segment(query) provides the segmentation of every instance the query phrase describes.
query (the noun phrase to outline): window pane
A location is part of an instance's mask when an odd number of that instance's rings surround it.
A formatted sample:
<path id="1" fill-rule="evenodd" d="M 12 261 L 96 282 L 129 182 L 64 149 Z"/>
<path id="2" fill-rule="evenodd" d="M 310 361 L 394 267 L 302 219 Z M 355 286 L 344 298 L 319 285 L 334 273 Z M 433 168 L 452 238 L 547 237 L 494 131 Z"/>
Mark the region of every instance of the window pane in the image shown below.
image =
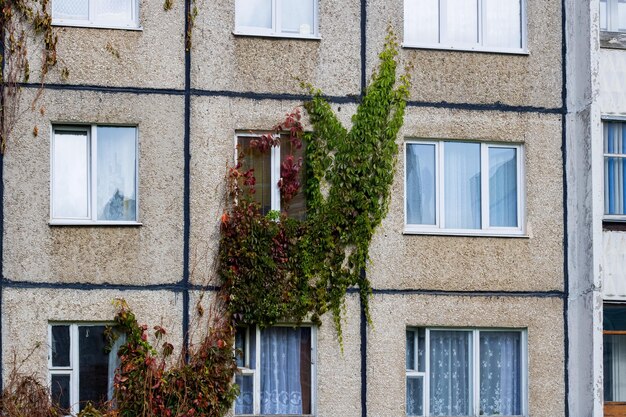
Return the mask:
<path id="1" fill-rule="evenodd" d="M 425 329 L 421 327 L 418 331 L 418 371 L 425 372 L 425 350 L 426 346 L 425 341 Z"/>
<path id="2" fill-rule="evenodd" d="M 236 375 L 236 383 L 240 389 L 240 393 L 235 402 L 235 414 L 239 415 L 242 414 L 253 414 L 254 410 L 254 390 L 253 386 L 254 382 L 254 375 Z"/>
<path id="3" fill-rule="evenodd" d="M 603 312 L 603 326 L 604 330 L 626 330 L 626 305 L 605 305 Z"/>
<path id="4" fill-rule="evenodd" d="M 67 410 L 69 411 L 71 403 L 70 402 L 70 375 L 59 375 L 53 374 L 51 377 L 51 396 L 53 403 L 57 404 L 62 410 Z"/>
<path id="5" fill-rule="evenodd" d="M 54 0 L 52 3 L 52 14 L 55 19 L 88 20 L 89 18 L 89 2 L 85 0 Z"/>
<path id="6" fill-rule="evenodd" d="M 98 127 L 97 162 L 97 206 L 98 220 L 135 221 L 136 215 L 136 129 L 128 127 Z"/>
<path id="7" fill-rule="evenodd" d="M 423 377 L 407 377 L 407 383 L 406 390 L 407 394 L 406 403 L 406 414 L 409 416 L 423 416 Z"/>
<path id="8" fill-rule="evenodd" d="M 434 225 L 436 221 L 435 212 L 436 208 L 435 181 L 435 145 L 419 144 L 406 144 L 406 196 L 407 224 L 427 224 Z"/>
<path id="9" fill-rule="evenodd" d="M 298 181 L 300 184 L 300 191 L 292 198 L 288 204 L 281 201 L 281 210 L 286 211 L 287 215 L 292 218 L 303 220 L 306 218 L 306 201 L 304 189 L 305 183 L 305 143 L 302 143 L 302 147 L 299 149 L 292 145 L 288 139 L 282 136 L 280 148 L 281 172 L 281 178 L 285 176 L 286 172 L 283 166 L 287 160 L 288 155 L 293 155 L 293 163 L 298 163 L 301 159 L 303 164 L 298 174 Z M 282 201 L 282 193 L 281 191 L 281 199 Z"/>
<path id="10" fill-rule="evenodd" d="M 619 0 L 618 3 L 618 20 L 617 24 L 618 24 L 617 30 L 621 32 L 626 31 L 626 0 Z"/>
<path id="11" fill-rule="evenodd" d="M 297 33 L 304 35 L 310 35 L 314 33 L 314 10 L 315 4 L 314 0 L 279 0 L 281 3 L 282 14 L 281 12 L 281 27 L 282 32 Z"/>
<path id="12" fill-rule="evenodd" d="M 626 204 L 626 173 L 624 164 L 625 160 L 624 158 L 605 157 L 605 213 L 611 215 L 621 215 L 626 214 L 625 208 Z"/>
<path id="13" fill-rule="evenodd" d="M 238 367 L 245 367 L 247 361 L 246 360 L 246 328 L 237 328 L 236 332 L 235 341 L 235 347 L 238 351 L 236 357 L 236 363 Z"/>
<path id="14" fill-rule="evenodd" d="M 483 42 L 485 46 L 495 47 L 516 48 L 521 48 L 521 0 L 483 0 L 484 13 L 483 34 Z"/>
<path id="15" fill-rule="evenodd" d="M 272 327 L 261 331 L 261 414 L 310 414 L 311 410 L 311 328 Z"/>
<path id="16" fill-rule="evenodd" d="M 447 0 L 447 14 L 446 18 L 447 32 L 447 42 L 451 44 L 477 44 L 478 40 L 478 0 Z"/>
<path id="17" fill-rule="evenodd" d="M 518 193 L 517 186 L 517 150 L 514 148 L 505 148 L 491 147 L 489 150 L 489 175 L 490 227 L 517 227 L 517 198 Z"/>
<path id="18" fill-rule="evenodd" d="M 474 143 L 452 142 L 445 142 L 444 169 L 445 227 L 459 229 L 479 229 L 481 225 L 481 198 L 480 191 L 481 187 L 480 168 L 480 144 Z"/>
<path id="19" fill-rule="evenodd" d="M 272 29 L 272 0 L 236 0 L 236 27 L 244 26 Z"/>
<path id="20" fill-rule="evenodd" d="M 405 23 L 405 42 L 412 44 L 435 44 L 439 43 L 439 0 L 405 0 L 405 11 L 404 15 Z"/>
<path id="21" fill-rule="evenodd" d="M 51 362 L 53 367 L 70 367 L 70 326 L 51 326 L 51 332 L 52 336 L 51 345 Z"/>
<path id="22" fill-rule="evenodd" d="M 626 335 L 604 335 L 604 347 L 603 351 L 604 361 L 604 401 L 610 401 L 622 402 L 626 401 Z"/>
<path id="23" fill-rule="evenodd" d="M 106 350 L 107 342 L 105 335 L 105 326 L 81 326 L 79 329 L 79 354 L 80 360 L 79 379 L 80 383 L 79 387 L 80 409 L 82 410 L 87 403 L 90 402 L 95 405 L 107 401 L 108 397 L 109 379 L 109 354 Z"/>
<path id="24" fill-rule="evenodd" d="M 238 152 L 243 164 L 242 168 L 243 172 L 249 169 L 254 169 L 254 176 L 256 181 L 255 186 L 255 192 L 252 197 L 254 201 L 260 204 L 262 214 L 267 214 L 271 209 L 271 189 L 273 185 L 271 181 L 271 152 L 260 153 L 258 149 L 250 147 L 250 141 L 256 138 L 246 137 L 238 137 Z"/>
<path id="25" fill-rule="evenodd" d="M 415 331 L 406 331 L 406 370 L 415 370 L 415 347 L 416 349 L 415 342 Z"/>
<path id="26" fill-rule="evenodd" d="M 600 29 L 603 30 L 608 30 L 607 5 L 607 0 L 600 0 Z"/>
<path id="27" fill-rule="evenodd" d="M 472 333 L 463 331 L 438 331 L 432 330 L 430 334 L 430 414 L 434 416 L 468 416 L 472 407 L 471 400 L 471 377 L 472 373 L 471 358 Z"/>
<path id="28" fill-rule="evenodd" d="M 86 218 L 90 215 L 88 211 L 89 187 L 88 163 L 89 153 L 86 131 L 69 131 L 55 130 L 54 135 L 53 164 L 53 218 Z"/>
<path id="29" fill-rule="evenodd" d="M 93 21 L 101 21 L 113 24 L 117 24 L 124 25 L 129 23 L 132 19 L 132 2 L 136 0 L 91 0 L 94 5 L 94 12 Z"/>
<path id="30" fill-rule="evenodd" d="M 480 332 L 480 415 L 505 415 L 509 416 L 522 414 L 521 405 L 521 336 L 520 332 Z"/>

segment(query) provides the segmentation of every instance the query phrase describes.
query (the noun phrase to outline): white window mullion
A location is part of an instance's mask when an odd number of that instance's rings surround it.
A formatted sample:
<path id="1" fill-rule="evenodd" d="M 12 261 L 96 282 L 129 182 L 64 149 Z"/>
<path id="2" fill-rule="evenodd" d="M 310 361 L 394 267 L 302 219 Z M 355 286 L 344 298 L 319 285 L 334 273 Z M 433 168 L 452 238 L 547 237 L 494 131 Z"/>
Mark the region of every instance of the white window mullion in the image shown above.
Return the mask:
<path id="1" fill-rule="evenodd" d="M 490 228 L 489 220 L 490 216 L 489 195 L 489 146 L 483 143 L 481 146 L 480 164 L 481 170 L 480 176 L 481 180 L 480 192 L 481 194 L 480 198 L 481 204 L 481 231 Z"/>
<path id="2" fill-rule="evenodd" d="M 312 325 L 311 330 L 311 411 L 312 415 L 317 415 L 317 350 L 317 327 Z"/>
<path id="3" fill-rule="evenodd" d="M 472 391 L 471 395 L 473 396 L 473 411 L 475 416 L 481 415 L 480 410 L 480 335 L 478 330 L 475 330 L 473 336 L 474 341 L 473 344 L 473 382 Z"/>
<path id="4" fill-rule="evenodd" d="M 281 33 L 282 29 L 282 22 L 281 13 L 282 5 L 282 0 L 272 0 L 272 33 Z"/>
<path id="5" fill-rule="evenodd" d="M 516 146 L 517 161 L 517 165 L 516 169 L 517 175 L 517 228 L 522 231 L 526 230 L 525 229 L 524 224 L 525 219 L 524 217 L 523 208 L 525 205 L 525 176 L 523 160 L 524 161 L 523 146 Z"/>
<path id="6" fill-rule="evenodd" d="M 423 384 L 424 399 L 423 406 L 424 407 L 423 412 L 424 416 L 430 416 L 430 352 L 430 331 L 427 327 L 425 330 L 425 374 Z"/>
<path id="7" fill-rule="evenodd" d="M 281 152 L 280 145 L 271 147 L 271 173 L 270 177 L 272 182 L 271 187 L 271 209 L 273 210 L 280 211 L 281 209 L 280 205 L 281 201 L 280 194 L 280 190 L 278 184 L 280 178 L 280 164 L 281 166 L 280 155 Z"/>
<path id="8" fill-rule="evenodd" d="M 78 415 L 80 406 L 79 401 L 79 389 L 80 383 L 79 372 L 80 366 L 79 351 L 80 353 L 79 344 L 79 336 L 78 327 L 75 323 L 70 326 L 70 344 L 71 360 L 72 372 L 70 378 L 70 405 L 73 413 Z"/>
<path id="9" fill-rule="evenodd" d="M 261 365 L 261 332 L 259 326 L 255 326 L 255 349 L 256 351 L 254 379 L 254 392 L 253 397 L 254 403 L 253 407 L 254 411 L 254 414 L 260 414 L 261 390 L 261 377 L 260 373 Z"/>
<path id="10" fill-rule="evenodd" d="M 92 125 L 88 134 L 88 144 L 90 151 L 90 159 L 88 165 L 88 171 L 90 188 L 89 193 L 89 213 L 91 221 L 97 221 L 97 215 L 96 211 L 97 207 L 97 142 L 97 126 Z"/>
<path id="11" fill-rule="evenodd" d="M 440 0 L 439 7 L 439 43 L 442 45 L 449 46 L 448 40 L 447 21 L 447 9 L 448 7 L 447 0 Z"/>
<path id="12" fill-rule="evenodd" d="M 521 371 L 522 375 L 521 388 L 521 398 L 522 404 L 521 409 L 524 416 L 528 416 L 528 349 L 528 330 L 526 330 L 521 332 L 521 340 L 522 344 L 521 349 Z"/>
<path id="13" fill-rule="evenodd" d="M 436 206 L 437 217 L 436 221 L 438 225 L 442 229 L 446 227 L 445 216 L 445 207 L 444 186 L 445 182 L 444 152 L 444 142 L 441 141 L 436 144 L 437 153 L 436 170 L 436 180 L 437 208 Z"/>
<path id="14" fill-rule="evenodd" d="M 88 8 L 89 10 L 89 22 L 92 26 L 93 25 L 96 19 L 95 10 L 95 2 L 91 0 L 87 0 L 89 4 Z"/>
<path id="15" fill-rule="evenodd" d="M 484 31 L 484 27 L 483 27 L 485 20 L 486 22 L 485 15 L 485 9 L 483 6 L 483 0 L 477 0 L 477 37 L 478 45 L 483 45 Z"/>

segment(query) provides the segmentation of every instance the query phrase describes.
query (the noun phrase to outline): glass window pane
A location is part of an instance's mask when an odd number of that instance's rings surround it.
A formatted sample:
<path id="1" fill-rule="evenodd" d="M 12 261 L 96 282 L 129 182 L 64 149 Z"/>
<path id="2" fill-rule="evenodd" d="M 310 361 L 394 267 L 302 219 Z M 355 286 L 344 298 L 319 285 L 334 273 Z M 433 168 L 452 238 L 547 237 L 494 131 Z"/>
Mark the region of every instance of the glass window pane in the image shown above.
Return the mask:
<path id="1" fill-rule="evenodd" d="M 436 221 L 435 211 L 436 209 L 436 197 L 435 186 L 436 182 L 435 165 L 435 145 L 431 144 L 406 144 L 406 196 L 407 224 L 427 224 L 434 225 Z"/>
<path id="2" fill-rule="evenodd" d="M 626 335 L 604 335 L 604 347 L 603 351 L 604 361 L 604 397 L 605 401 L 626 402 Z"/>
<path id="3" fill-rule="evenodd" d="M 261 212 L 266 215 L 271 209 L 271 189 L 273 185 L 271 179 L 271 152 L 260 153 L 258 149 L 250 147 L 250 141 L 257 138 L 245 137 L 238 137 L 238 155 L 242 163 L 241 169 L 245 172 L 249 169 L 254 169 L 255 184 L 254 188 L 255 192 L 252 196 L 253 200 L 260 204 Z"/>
<path id="4" fill-rule="evenodd" d="M 272 0 L 236 0 L 236 27 L 254 27 L 270 29 L 272 28 Z"/>
<path id="5" fill-rule="evenodd" d="M 626 204 L 626 181 L 625 158 L 605 157 L 605 213 L 609 215 L 621 215 L 626 214 L 625 208 Z"/>
<path id="6" fill-rule="evenodd" d="M 89 2 L 85 0 L 54 0 L 52 3 L 52 15 L 54 19 L 83 20 L 89 20 Z"/>
<path id="7" fill-rule="evenodd" d="M 97 208 L 98 220 L 105 220 L 132 221 L 136 220 L 136 129 L 131 127 L 98 127 L 97 154 Z"/>
<path id="8" fill-rule="evenodd" d="M 51 333 L 52 337 L 51 344 L 51 362 L 53 367 L 70 367 L 70 326 L 51 326 Z"/>
<path id="9" fill-rule="evenodd" d="M 253 414 L 254 410 L 254 375 L 236 375 L 236 383 L 240 389 L 240 393 L 235 402 L 235 415 L 248 414 Z"/>
<path id="10" fill-rule="evenodd" d="M 93 20 L 96 22 L 106 22 L 112 24 L 127 25 L 132 19 L 132 4 L 134 0 L 89 0 L 93 3 L 94 13 Z"/>
<path id="11" fill-rule="evenodd" d="M 238 367 L 245 367 L 247 362 L 246 353 L 246 328 L 239 327 L 236 331 L 235 342 L 235 349 L 238 351 L 236 357 L 236 363 Z"/>
<path id="12" fill-rule="evenodd" d="M 415 331 L 406 331 L 406 370 L 415 370 Z"/>
<path id="13" fill-rule="evenodd" d="M 314 19 L 314 14 L 315 0 L 279 0 L 281 3 L 281 32 L 296 33 L 303 35 L 310 35 L 314 34 L 314 28 L 315 24 Z"/>
<path id="14" fill-rule="evenodd" d="M 406 403 L 406 412 L 407 416 L 423 416 L 423 377 L 407 377 L 407 383 L 406 390 L 407 394 Z"/>
<path id="15" fill-rule="evenodd" d="M 464 331 L 449 331 L 431 330 L 430 335 L 430 415 L 437 416 L 468 416 L 472 408 L 471 395 L 471 376 L 473 371 L 471 362 L 472 352 L 472 333 Z"/>
<path id="16" fill-rule="evenodd" d="M 522 380 L 521 355 L 521 332 L 491 332 L 485 331 L 480 333 L 480 415 L 504 415 L 509 416 L 522 414 L 521 404 Z"/>
<path id="17" fill-rule="evenodd" d="M 510 48 L 521 48 L 521 0 L 483 0 L 484 15 L 483 32 L 483 42 L 484 46 Z"/>
<path id="18" fill-rule="evenodd" d="M 617 24 L 617 31 L 623 32 L 626 31 L 626 0 L 619 0 L 617 5 L 618 9 Z"/>
<path id="19" fill-rule="evenodd" d="M 626 330 L 626 305 L 605 305 L 603 312 L 603 326 L 604 330 Z"/>
<path id="20" fill-rule="evenodd" d="M 445 227 L 457 229 L 481 229 L 481 201 L 480 144 L 476 143 L 450 142 L 445 142 L 444 153 L 444 169 Z"/>
<path id="21" fill-rule="evenodd" d="M 608 0 L 600 0 L 600 29 L 603 30 L 608 30 L 607 1 Z"/>
<path id="22" fill-rule="evenodd" d="M 52 402 L 56 404 L 63 410 L 67 410 L 69 411 L 71 403 L 70 402 L 70 375 L 62 375 L 53 374 L 51 377 L 51 387 L 50 387 Z"/>
<path id="23" fill-rule="evenodd" d="M 517 186 L 517 149 L 513 148 L 509 148 L 489 147 L 489 190 L 490 210 L 489 214 L 491 227 L 518 227 L 517 216 L 518 191 Z"/>
<path id="24" fill-rule="evenodd" d="M 425 329 L 421 327 L 418 331 L 418 371 L 425 372 L 425 350 L 426 346 L 425 341 Z"/>
<path id="25" fill-rule="evenodd" d="M 281 178 L 285 177 L 288 171 L 285 170 L 286 166 L 302 162 L 302 166 L 297 176 L 297 180 L 300 185 L 299 191 L 286 205 L 283 198 L 285 192 L 281 191 L 281 210 L 286 212 L 289 217 L 301 220 L 306 219 L 306 201 L 304 189 L 305 183 L 305 148 L 306 144 L 302 142 L 302 147 L 299 149 L 295 146 L 285 137 L 281 137 L 280 153 L 281 167 Z M 290 154 L 294 157 L 290 160 L 287 159 Z"/>
<path id="26" fill-rule="evenodd" d="M 409 44 L 439 44 L 439 0 L 405 0 L 405 11 L 404 15 L 405 23 L 404 41 Z"/>
<path id="27" fill-rule="evenodd" d="M 310 414 L 311 410 L 311 328 L 272 327 L 261 331 L 261 400 L 261 414 Z"/>
<path id="28" fill-rule="evenodd" d="M 478 0 L 447 0 L 446 22 L 447 28 L 447 43 L 454 45 L 470 45 L 478 43 Z"/>
<path id="29" fill-rule="evenodd" d="M 94 405 L 103 403 L 108 400 L 109 377 L 109 352 L 107 352 L 107 340 L 105 334 L 105 326 L 79 326 L 79 356 L 80 360 L 79 379 L 80 382 L 79 387 L 80 409 L 82 410 L 89 401 Z"/>
<path id="30" fill-rule="evenodd" d="M 89 149 L 86 131 L 71 131 L 55 130 L 54 135 L 53 164 L 53 218 L 86 218 L 90 215 L 88 211 L 89 189 L 89 176 L 88 171 Z"/>

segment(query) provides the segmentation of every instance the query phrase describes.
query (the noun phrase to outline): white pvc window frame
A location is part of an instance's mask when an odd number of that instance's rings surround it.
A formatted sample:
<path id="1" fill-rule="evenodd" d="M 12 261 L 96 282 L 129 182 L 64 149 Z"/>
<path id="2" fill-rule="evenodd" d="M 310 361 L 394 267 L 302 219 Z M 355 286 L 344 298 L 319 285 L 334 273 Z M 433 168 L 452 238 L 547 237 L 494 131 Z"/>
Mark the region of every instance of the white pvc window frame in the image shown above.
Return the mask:
<path id="1" fill-rule="evenodd" d="M 300 39 L 321 39 L 319 33 L 319 0 L 314 0 L 313 23 L 311 34 L 304 34 L 289 32 L 283 32 L 282 17 L 282 1 L 290 1 L 288 0 L 271 0 L 272 15 L 272 27 L 268 28 L 253 26 L 245 26 L 237 24 L 237 9 L 246 6 L 239 0 L 235 0 L 235 29 L 233 34 L 238 35 L 242 35 L 266 37 L 293 38 Z"/>
<path id="2" fill-rule="evenodd" d="M 599 4 L 600 22 L 600 30 L 603 31 L 614 32 L 618 32 L 622 33 L 626 32 L 626 28 L 619 28 L 619 17 L 618 4 L 621 2 L 618 0 L 600 0 Z M 602 27 L 602 6 L 603 2 L 605 5 L 605 11 L 606 13 L 604 17 L 605 18 L 606 26 Z"/>
<path id="3" fill-rule="evenodd" d="M 418 330 L 421 328 L 425 330 L 424 365 L 425 370 L 423 372 L 407 369 L 405 379 L 405 401 L 407 396 L 406 389 L 406 379 L 413 376 L 419 376 L 423 377 L 423 417 L 430 417 L 430 331 L 454 331 L 472 333 L 471 346 L 471 354 L 470 371 L 471 377 L 469 385 L 471 405 L 471 412 L 470 416 L 480 416 L 480 380 L 480 332 L 519 332 L 521 336 L 520 340 L 521 346 L 520 352 L 521 356 L 520 360 L 521 374 L 521 398 L 522 416 L 528 416 L 528 334 L 527 329 L 511 328 L 463 328 L 429 327 L 417 326 L 415 327 L 409 327 L 405 330 L 414 334 L 414 350 L 415 356 L 414 360 L 417 368 L 418 358 L 418 349 L 419 345 Z"/>
<path id="4" fill-rule="evenodd" d="M 457 44 L 447 40 L 447 21 L 445 13 L 447 9 L 447 0 L 439 0 L 439 8 L 438 12 L 439 24 L 439 43 L 420 42 L 416 40 L 410 40 L 406 39 L 408 20 L 406 17 L 410 10 L 409 3 L 413 0 L 404 0 L 404 39 L 402 46 L 406 48 L 435 49 L 467 51 L 485 52 L 528 55 L 527 36 L 527 15 L 526 10 L 527 4 L 527 0 L 520 0 L 520 35 L 521 43 L 520 47 L 495 47 L 483 45 L 484 33 L 484 13 L 483 0 L 477 0 L 478 6 L 476 11 L 478 28 L 477 38 L 478 40 L 476 44 Z"/>
<path id="5" fill-rule="evenodd" d="M 88 19 L 64 19 L 55 17 L 53 12 L 52 15 L 52 25 L 59 26 L 87 27 L 109 29 L 138 30 L 142 30 L 139 20 L 139 0 L 128 0 L 131 4 L 131 14 L 126 20 L 122 21 L 100 18 L 96 12 L 95 2 L 92 0 L 83 0 L 89 3 Z M 58 2 L 64 0 L 52 0 L 52 2 Z"/>
<path id="6" fill-rule="evenodd" d="M 626 129 L 626 117 L 602 117 L 603 155 L 603 220 L 610 222 L 626 222 L 626 214 L 607 214 L 607 208 L 609 195 L 608 194 L 610 191 L 607 183 L 608 179 L 606 164 L 607 158 L 623 159 L 626 163 L 626 153 L 620 153 L 616 152 L 610 153 L 604 150 L 607 146 L 605 134 L 605 130 L 607 124 L 618 123 L 622 125 L 622 129 Z"/>
<path id="7" fill-rule="evenodd" d="M 69 394 L 70 410 L 73 415 L 77 415 L 80 411 L 80 397 L 79 393 L 80 385 L 80 350 L 78 345 L 79 341 L 79 327 L 95 327 L 110 326 L 113 324 L 106 322 L 83 322 L 79 323 L 57 322 L 50 322 L 48 325 L 48 386 L 52 388 L 52 375 L 70 376 L 70 390 Z M 70 365 L 65 367 L 53 366 L 52 361 L 52 326 L 68 326 L 70 338 Z"/>
<path id="8" fill-rule="evenodd" d="M 261 408 L 261 394 L 260 390 L 261 384 L 261 330 L 259 326 L 247 326 L 245 329 L 246 332 L 244 350 L 243 354 L 244 358 L 244 367 L 238 367 L 238 372 L 244 376 L 253 376 L 253 414 L 234 414 L 234 403 L 233 406 L 233 415 L 240 416 L 259 416 Z M 303 416 L 317 416 L 317 327 L 311 324 L 299 324 L 296 328 L 306 327 L 311 329 L 311 414 L 303 414 Z M 250 338 L 253 334 L 255 338 L 255 361 L 256 365 L 255 369 L 250 369 Z M 277 324 L 271 327 L 287 327 L 294 328 L 293 324 Z"/>
<path id="9" fill-rule="evenodd" d="M 411 139 L 404 142 L 404 163 L 405 169 L 403 181 L 404 185 L 404 234 L 431 234 L 473 236 L 503 236 L 516 237 L 523 236 L 525 232 L 525 191 L 524 148 L 522 144 L 512 143 L 501 143 L 479 142 L 468 140 L 457 141 L 449 140 L 427 140 Z M 480 160 L 481 182 L 480 194 L 481 208 L 481 229 L 460 229 L 446 228 L 445 223 L 444 178 L 445 174 L 444 157 L 445 142 L 450 143 L 480 143 Z M 435 225 L 421 224 L 408 224 L 407 175 L 406 171 L 407 163 L 407 151 L 406 147 L 411 144 L 435 146 Z M 495 227 L 489 225 L 490 214 L 489 183 L 489 152 L 490 148 L 505 148 L 516 149 L 517 169 L 517 227 Z"/>
<path id="10" fill-rule="evenodd" d="M 50 174 L 50 225 L 62 225 L 79 226 L 83 225 L 124 226 L 124 225 L 135 226 L 142 225 L 139 221 L 139 149 L 138 145 L 139 141 L 139 136 L 138 127 L 134 125 L 118 125 L 106 124 L 100 125 L 96 124 L 90 125 L 70 125 L 56 124 L 51 127 Z M 96 211 L 94 209 L 97 205 L 97 144 L 97 127 L 122 127 L 133 128 L 135 132 L 135 219 L 131 221 L 109 220 L 98 220 Z M 86 135 L 88 156 L 87 157 L 87 169 L 88 175 L 87 184 L 88 206 L 88 213 L 87 217 L 70 218 L 64 217 L 56 217 L 54 211 L 54 195 L 56 191 L 54 185 L 55 166 L 54 161 L 55 135 L 57 130 L 64 131 L 84 132 Z"/>

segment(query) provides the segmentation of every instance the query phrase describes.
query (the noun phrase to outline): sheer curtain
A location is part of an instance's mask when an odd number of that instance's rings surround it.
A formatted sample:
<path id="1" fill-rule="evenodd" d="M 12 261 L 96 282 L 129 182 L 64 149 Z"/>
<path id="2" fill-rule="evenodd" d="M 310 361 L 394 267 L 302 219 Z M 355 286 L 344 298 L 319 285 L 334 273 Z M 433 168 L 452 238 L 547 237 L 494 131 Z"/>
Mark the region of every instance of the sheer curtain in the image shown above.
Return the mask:
<path id="1" fill-rule="evenodd" d="M 480 415 L 504 415 L 508 416 L 521 415 L 521 332 L 490 332 L 482 331 L 480 335 Z"/>
<path id="2" fill-rule="evenodd" d="M 284 327 L 275 327 L 262 330 L 261 341 L 261 414 L 302 414 L 302 392 L 300 370 L 300 353 L 301 334 L 300 329 Z"/>
<path id="3" fill-rule="evenodd" d="M 481 201 L 480 189 L 481 185 L 480 172 L 480 144 L 476 143 L 450 142 L 444 142 L 444 183 L 445 227 L 459 229 L 479 229 L 481 225 Z"/>
<path id="4" fill-rule="evenodd" d="M 434 331 L 430 331 L 430 415 L 437 416 L 466 416 L 471 414 L 470 386 L 471 364 L 471 347 L 472 333 L 465 331 Z"/>

